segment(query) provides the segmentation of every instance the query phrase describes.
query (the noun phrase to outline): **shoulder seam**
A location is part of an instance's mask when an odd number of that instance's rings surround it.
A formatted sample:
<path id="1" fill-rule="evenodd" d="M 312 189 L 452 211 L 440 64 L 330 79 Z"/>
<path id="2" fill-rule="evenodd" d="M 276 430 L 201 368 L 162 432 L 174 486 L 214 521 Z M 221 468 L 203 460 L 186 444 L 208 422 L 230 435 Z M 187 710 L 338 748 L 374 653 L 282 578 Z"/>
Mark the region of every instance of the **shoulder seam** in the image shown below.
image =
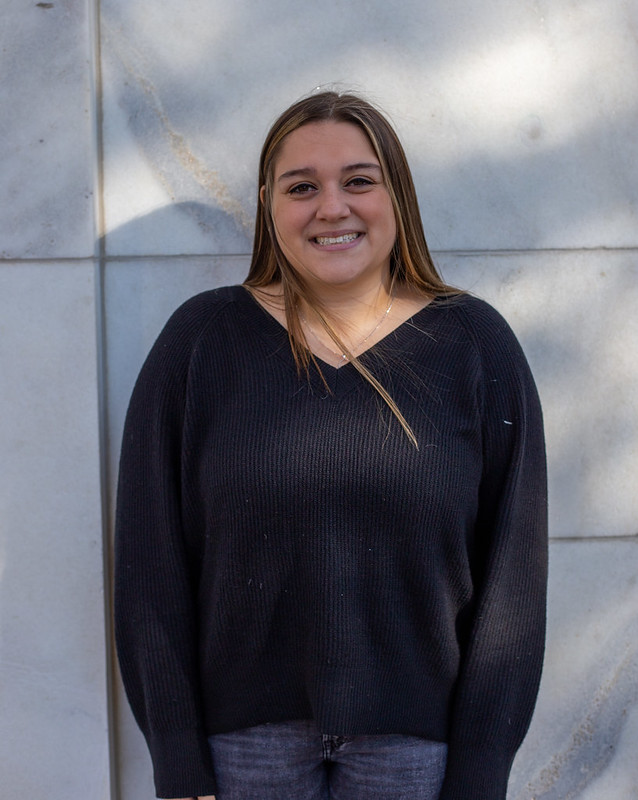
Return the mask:
<path id="1" fill-rule="evenodd" d="M 193 354 L 198 347 L 200 342 L 219 315 L 230 306 L 237 304 L 237 297 L 219 297 L 220 292 L 224 290 L 239 288 L 237 287 L 220 287 L 218 288 L 209 290 L 193 297 L 191 300 L 204 295 L 208 295 L 217 294 L 217 308 L 211 310 L 210 312 L 202 322 L 201 326 L 193 340 L 189 362 L 192 360 Z"/>
<path id="2" fill-rule="evenodd" d="M 470 337 L 477 353 L 482 357 L 482 349 L 474 326 L 469 318 L 467 306 L 465 302 L 461 303 L 452 303 L 449 309 L 455 312 L 460 324 Z M 465 296 L 474 299 L 470 294 Z"/>

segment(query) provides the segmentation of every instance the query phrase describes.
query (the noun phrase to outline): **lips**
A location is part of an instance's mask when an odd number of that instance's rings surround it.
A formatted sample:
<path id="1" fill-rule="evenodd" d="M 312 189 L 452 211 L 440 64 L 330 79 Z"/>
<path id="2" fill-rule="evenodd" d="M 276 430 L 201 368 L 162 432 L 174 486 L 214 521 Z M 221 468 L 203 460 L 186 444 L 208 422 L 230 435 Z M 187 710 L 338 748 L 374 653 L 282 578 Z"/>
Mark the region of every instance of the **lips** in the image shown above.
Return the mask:
<path id="1" fill-rule="evenodd" d="M 321 246 L 325 246 L 349 243 L 357 239 L 362 234 L 355 232 L 346 233 L 336 236 L 320 236 L 314 237 L 313 241 Z"/>

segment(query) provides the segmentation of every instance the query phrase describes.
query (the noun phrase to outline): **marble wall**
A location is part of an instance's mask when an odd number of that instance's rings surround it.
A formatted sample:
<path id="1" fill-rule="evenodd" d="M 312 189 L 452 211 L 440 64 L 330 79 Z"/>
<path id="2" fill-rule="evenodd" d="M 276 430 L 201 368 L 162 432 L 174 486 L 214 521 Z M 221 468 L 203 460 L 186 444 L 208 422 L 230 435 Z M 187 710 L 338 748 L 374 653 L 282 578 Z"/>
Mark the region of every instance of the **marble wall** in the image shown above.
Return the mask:
<path id="1" fill-rule="evenodd" d="M 92 800 L 141 800 L 153 797 L 149 759 L 123 699 L 111 651 L 109 534 L 118 447 L 126 404 L 138 368 L 168 314 L 184 298 L 202 289 L 243 279 L 256 200 L 255 174 L 258 151 L 268 125 L 284 105 L 326 83 L 363 91 L 388 111 L 405 144 L 414 172 L 428 239 L 446 279 L 489 299 L 507 316 L 527 351 L 544 402 L 550 463 L 551 549 L 548 646 L 545 672 L 534 722 L 514 766 L 508 800 L 627 800 L 638 797 L 638 674 L 638 355 L 638 160 L 637 143 L 638 5 L 630 0 L 529 0 L 475 0 L 392 4 L 375 0 L 312 4 L 247 0 L 56 0 L 46 3 L 5 0 L 1 14 L 2 65 L 0 135 L 0 451 L 0 772 L 7 797 L 45 792 L 53 800 L 77 794 Z"/>

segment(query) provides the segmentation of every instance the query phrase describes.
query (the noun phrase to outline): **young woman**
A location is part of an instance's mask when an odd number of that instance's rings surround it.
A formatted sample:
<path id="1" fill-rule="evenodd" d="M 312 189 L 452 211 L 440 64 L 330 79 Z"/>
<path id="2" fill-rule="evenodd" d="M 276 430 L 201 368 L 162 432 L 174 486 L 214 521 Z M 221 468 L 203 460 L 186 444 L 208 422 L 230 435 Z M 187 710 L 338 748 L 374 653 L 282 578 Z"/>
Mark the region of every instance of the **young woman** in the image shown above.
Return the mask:
<path id="1" fill-rule="evenodd" d="M 116 632 L 121 669 L 130 702 L 151 751 L 158 797 L 279 800 L 504 800 L 511 763 L 530 722 L 539 682 L 544 646 L 546 566 L 546 482 L 541 410 L 526 360 L 509 327 L 489 305 L 443 284 L 429 255 L 406 157 L 391 126 L 375 108 L 356 96 L 325 92 L 300 101 L 284 112 L 268 134 L 260 160 L 259 201 L 252 265 L 245 285 L 204 292 L 184 304 L 168 322 L 142 369 L 129 408 L 122 450 L 116 533 Z"/>

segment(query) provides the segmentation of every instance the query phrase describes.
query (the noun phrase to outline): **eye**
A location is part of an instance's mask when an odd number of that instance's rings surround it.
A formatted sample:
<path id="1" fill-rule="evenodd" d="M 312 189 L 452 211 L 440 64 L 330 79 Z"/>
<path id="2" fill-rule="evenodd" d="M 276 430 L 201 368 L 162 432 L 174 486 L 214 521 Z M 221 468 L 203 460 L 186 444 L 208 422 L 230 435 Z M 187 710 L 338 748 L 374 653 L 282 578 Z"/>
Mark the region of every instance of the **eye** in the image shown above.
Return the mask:
<path id="1" fill-rule="evenodd" d="M 353 188 L 364 188 L 375 185 L 375 181 L 369 178 L 361 176 L 358 176 L 351 178 L 347 181 L 346 186 Z"/>
<path id="2" fill-rule="evenodd" d="M 312 184 L 306 182 L 302 183 L 296 184 L 287 190 L 289 194 L 299 195 L 303 195 L 308 193 L 314 190 L 315 188 Z"/>

